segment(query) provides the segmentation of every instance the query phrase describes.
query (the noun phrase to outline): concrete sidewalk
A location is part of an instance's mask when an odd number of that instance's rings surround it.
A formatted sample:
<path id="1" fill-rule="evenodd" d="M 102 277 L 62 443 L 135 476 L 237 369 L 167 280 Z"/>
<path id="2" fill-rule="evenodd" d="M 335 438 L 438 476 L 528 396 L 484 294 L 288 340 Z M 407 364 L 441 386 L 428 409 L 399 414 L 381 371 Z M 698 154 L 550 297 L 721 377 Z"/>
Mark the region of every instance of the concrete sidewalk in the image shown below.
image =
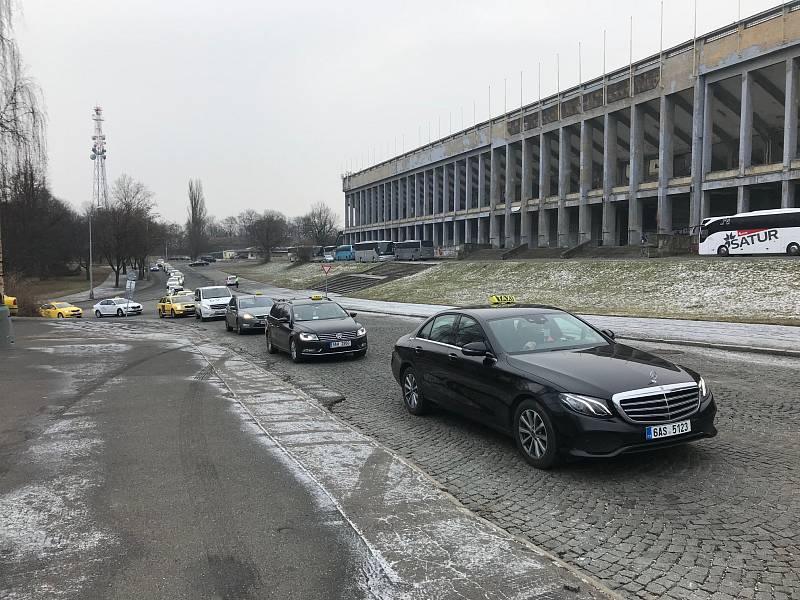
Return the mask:
<path id="1" fill-rule="evenodd" d="M 55 301 L 62 301 L 74 304 L 80 303 L 89 304 L 104 299 L 125 295 L 125 276 L 121 274 L 120 281 L 123 285 L 120 287 L 114 287 L 115 277 L 113 271 L 104 282 L 94 286 L 94 300 L 89 300 L 89 295 L 88 284 L 86 290 L 52 299 Z M 152 277 L 150 280 L 139 280 L 136 284 L 135 294 L 147 289 L 155 283 Z"/>
<path id="2" fill-rule="evenodd" d="M 613 330 L 620 338 L 635 340 L 657 341 L 779 354 L 800 357 L 800 327 L 776 325 L 631 317 L 592 315 L 580 315 L 596 327 Z M 351 298 L 331 293 L 331 297 L 349 310 L 422 318 L 426 318 L 450 306 L 392 302 Z M 240 291 L 259 291 L 268 296 L 283 297 L 306 296 L 320 291 L 308 290 L 292 290 L 271 286 L 262 282 L 240 278 Z M 199 272 L 224 282 L 226 272 L 213 268 Z"/>

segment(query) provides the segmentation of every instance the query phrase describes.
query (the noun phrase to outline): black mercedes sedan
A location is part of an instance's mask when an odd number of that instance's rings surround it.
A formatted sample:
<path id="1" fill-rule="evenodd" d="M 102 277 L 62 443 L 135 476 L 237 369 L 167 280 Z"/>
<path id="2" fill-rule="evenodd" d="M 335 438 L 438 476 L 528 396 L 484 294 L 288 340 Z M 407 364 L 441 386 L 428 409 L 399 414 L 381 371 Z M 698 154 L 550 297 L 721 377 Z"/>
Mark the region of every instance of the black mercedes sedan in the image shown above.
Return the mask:
<path id="1" fill-rule="evenodd" d="M 356 313 L 348 313 L 337 303 L 321 296 L 313 296 L 309 298 L 286 300 L 276 300 L 267 319 L 266 340 L 268 353 L 275 353 L 280 350 L 288 352 L 294 362 L 300 362 L 308 357 L 337 354 L 353 354 L 361 358 L 366 354 L 368 345 L 365 326 L 355 321 Z"/>
<path id="2" fill-rule="evenodd" d="M 414 415 L 425 413 L 431 402 L 512 435 L 523 457 L 536 468 L 548 469 L 567 457 L 611 457 L 622 453 L 646 451 L 717 435 L 714 422 L 716 408 L 711 391 L 699 373 L 615 341 L 613 331 L 598 330 L 567 311 L 547 306 L 457 309 L 441 312 L 396 342 L 392 358 L 393 375 L 401 386 L 405 408 Z"/>
<path id="3" fill-rule="evenodd" d="M 234 331 L 238 334 L 248 331 L 265 329 L 267 316 L 274 303 L 271 298 L 260 295 L 234 295 L 228 304 L 225 314 L 226 331 Z"/>

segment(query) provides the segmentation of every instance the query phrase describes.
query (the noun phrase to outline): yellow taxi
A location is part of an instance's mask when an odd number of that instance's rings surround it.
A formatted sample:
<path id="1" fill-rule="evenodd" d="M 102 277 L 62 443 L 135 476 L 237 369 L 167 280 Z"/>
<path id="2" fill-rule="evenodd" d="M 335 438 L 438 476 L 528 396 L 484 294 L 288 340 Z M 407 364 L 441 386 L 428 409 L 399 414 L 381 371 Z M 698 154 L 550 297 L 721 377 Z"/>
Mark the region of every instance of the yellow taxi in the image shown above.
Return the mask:
<path id="1" fill-rule="evenodd" d="M 82 318 L 83 314 L 82 309 L 67 302 L 50 302 L 42 305 L 39 309 L 40 316 L 47 318 Z"/>
<path id="2" fill-rule="evenodd" d="M 168 315 L 173 318 L 180 316 L 195 315 L 194 292 L 190 290 L 184 290 L 171 295 L 167 295 L 160 298 L 157 304 L 157 310 L 159 318 L 163 318 Z"/>
<path id="3" fill-rule="evenodd" d="M 17 298 L 12 296 L 7 295 L 3 295 L 3 304 L 9 309 L 11 317 L 17 315 L 18 311 L 18 307 Z"/>

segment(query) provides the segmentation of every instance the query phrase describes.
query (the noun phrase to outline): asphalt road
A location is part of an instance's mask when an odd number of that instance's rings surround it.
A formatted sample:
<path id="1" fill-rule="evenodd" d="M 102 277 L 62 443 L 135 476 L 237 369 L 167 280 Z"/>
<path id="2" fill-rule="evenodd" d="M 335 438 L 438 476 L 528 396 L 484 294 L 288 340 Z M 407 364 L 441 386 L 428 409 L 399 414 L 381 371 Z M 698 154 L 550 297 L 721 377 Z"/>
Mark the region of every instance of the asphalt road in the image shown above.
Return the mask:
<path id="1" fill-rule="evenodd" d="M 442 411 L 425 418 L 414 418 L 403 410 L 398 386 L 390 374 L 389 359 L 393 342 L 419 321 L 411 318 L 360 315 L 370 335 L 370 351 L 365 359 L 329 359 L 295 365 L 285 355 L 273 356 L 266 354 L 263 336 L 226 334 L 223 321 L 200 323 L 191 318 L 172 323 L 170 327 L 197 328 L 236 352 L 262 362 L 271 370 L 331 404 L 334 413 L 421 466 L 470 509 L 515 534 L 521 535 L 590 573 L 626 596 L 646 598 L 789 598 L 800 597 L 800 533 L 795 516 L 800 512 L 800 413 L 797 409 L 800 363 L 797 359 L 646 343 L 632 344 L 702 372 L 714 390 L 719 408 L 717 438 L 654 453 L 570 464 L 554 472 L 540 472 L 526 467 L 508 438 Z M 187 288 L 209 283 L 187 270 Z"/>
<path id="2" fill-rule="evenodd" d="M 322 500 L 311 482 L 302 482 L 275 453 L 267 452 L 257 436 L 244 434 L 242 420 L 207 364 L 185 340 L 174 343 L 138 331 L 138 323 L 82 323 L 80 333 L 53 322 L 32 319 L 16 321 L 17 346 L 0 357 L 0 598 L 29 599 L 54 598 L 319 599 L 364 597 L 357 585 L 363 578 L 362 545 L 333 504 Z"/>

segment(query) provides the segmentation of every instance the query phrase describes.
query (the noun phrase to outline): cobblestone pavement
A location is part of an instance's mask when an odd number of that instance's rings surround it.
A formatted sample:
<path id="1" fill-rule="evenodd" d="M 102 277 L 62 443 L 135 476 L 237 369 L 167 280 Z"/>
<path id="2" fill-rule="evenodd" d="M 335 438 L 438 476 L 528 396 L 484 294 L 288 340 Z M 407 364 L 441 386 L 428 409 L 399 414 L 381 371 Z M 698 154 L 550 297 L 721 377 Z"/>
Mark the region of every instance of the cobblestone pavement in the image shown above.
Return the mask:
<path id="1" fill-rule="evenodd" d="M 410 417 L 402 407 L 399 387 L 390 375 L 389 358 L 394 341 L 419 321 L 408 318 L 361 315 L 370 335 L 371 350 L 364 360 L 337 359 L 294 365 L 285 355 L 267 356 L 262 335 L 237 336 L 225 333 L 223 322 L 173 324 L 219 331 L 219 342 L 264 362 L 273 370 L 326 402 L 336 414 L 418 464 L 471 510 L 517 535 L 523 536 L 593 575 L 623 595 L 635 598 L 800 598 L 800 448 L 798 398 L 800 360 L 709 349 L 640 343 L 632 344 L 701 371 L 713 387 L 719 408 L 718 437 L 686 446 L 609 460 L 577 462 L 547 473 L 528 468 L 508 438 L 441 410 L 425 418 Z"/>

